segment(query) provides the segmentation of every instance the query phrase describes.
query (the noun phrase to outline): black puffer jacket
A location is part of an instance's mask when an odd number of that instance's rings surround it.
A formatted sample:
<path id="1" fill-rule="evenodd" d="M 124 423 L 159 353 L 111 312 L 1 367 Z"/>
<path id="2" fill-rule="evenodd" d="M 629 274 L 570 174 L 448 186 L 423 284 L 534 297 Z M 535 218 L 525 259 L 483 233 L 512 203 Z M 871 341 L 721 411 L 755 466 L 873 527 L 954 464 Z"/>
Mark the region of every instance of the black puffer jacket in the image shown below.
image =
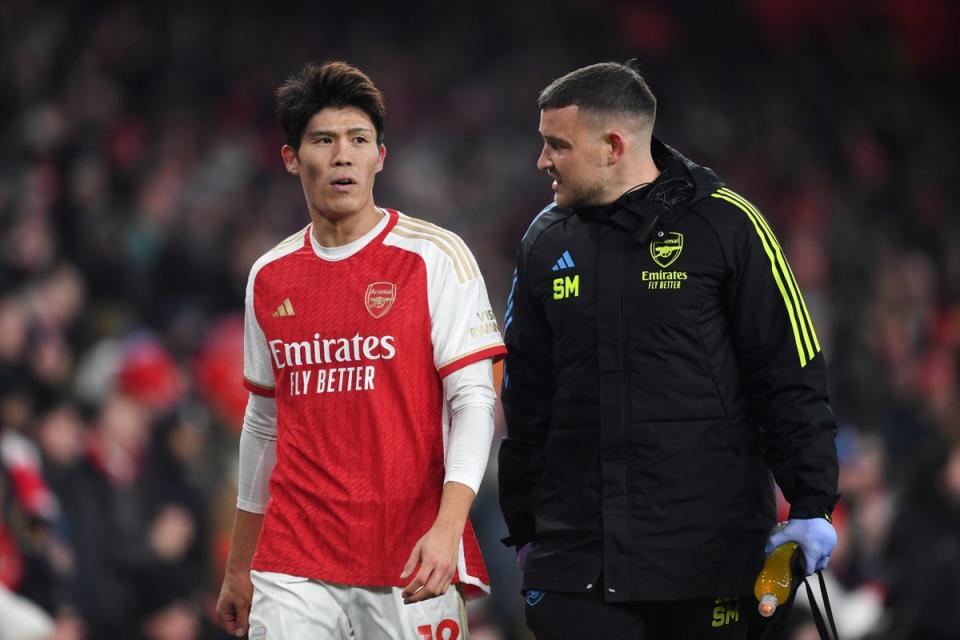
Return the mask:
<path id="1" fill-rule="evenodd" d="M 525 569 L 524 587 L 577 592 L 603 588 L 609 601 L 669 600 L 750 593 L 762 561 L 764 541 L 775 520 L 771 471 L 792 506 L 791 518 L 829 514 L 837 498 L 835 420 L 828 405 L 824 359 L 802 296 L 770 227 L 752 205 L 730 190 L 708 169 L 697 166 L 654 139 L 654 159 L 662 173 L 651 186 L 626 194 L 610 206 L 572 210 L 549 206 L 535 219 L 523 240 L 505 322 L 508 350 L 503 395 L 508 434 L 500 449 L 500 495 L 511 544 L 536 543 Z"/>

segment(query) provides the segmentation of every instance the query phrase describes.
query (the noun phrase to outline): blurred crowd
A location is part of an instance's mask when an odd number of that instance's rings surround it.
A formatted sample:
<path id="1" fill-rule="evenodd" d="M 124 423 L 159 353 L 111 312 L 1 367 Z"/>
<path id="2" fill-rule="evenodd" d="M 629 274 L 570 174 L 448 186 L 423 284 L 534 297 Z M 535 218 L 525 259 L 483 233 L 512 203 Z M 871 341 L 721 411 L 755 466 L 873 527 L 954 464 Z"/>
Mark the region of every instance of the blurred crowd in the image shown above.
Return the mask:
<path id="1" fill-rule="evenodd" d="M 948 0 L 805 2 L 798 0 L 742 0 L 717 11 L 711 3 L 606 2 L 422 3 L 402 10 L 377 0 L 359 7 L 285 4 L 262 16 L 253 5 L 191 3 L 35 2 L 13 0 L 0 4 L 0 112 L 0 525 L 0 640 L 138 638 L 173 640 L 222 637 L 212 618 L 234 512 L 237 440 L 246 398 L 242 378 L 242 298 L 247 273 L 255 258 L 307 221 L 300 185 L 283 171 L 272 93 L 281 80 L 308 60 L 344 59 L 365 69 L 386 94 L 388 157 L 376 189 L 377 202 L 457 231 L 473 249 L 501 318 L 519 239 L 532 218 L 550 199 L 549 183 L 534 167 L 538 151 L 536 93 L 552 79 L 584 63 L 638 56 L 660 101 L 657 135 L 699 163 L 708 165 L 766 213 L 781 239 L 807 301 L 830 364 L 832 404 L 840 422 L 841 499 L 834 518 L 841 538 L 827 576 L 841 637 L 852 638 L 956 638 L 954 615 L 960 608 L 960 123 L 957 119 L 960 8 Z M 496 503 L 495 454 L 473 515 L 492 574 L 494 595 L 470 606 L 474 639 L 525 638 L 513 554 L 498 543 L 505 530 Z M 793 639 L 815 637 L 801 601 L 790 624 Z"/>

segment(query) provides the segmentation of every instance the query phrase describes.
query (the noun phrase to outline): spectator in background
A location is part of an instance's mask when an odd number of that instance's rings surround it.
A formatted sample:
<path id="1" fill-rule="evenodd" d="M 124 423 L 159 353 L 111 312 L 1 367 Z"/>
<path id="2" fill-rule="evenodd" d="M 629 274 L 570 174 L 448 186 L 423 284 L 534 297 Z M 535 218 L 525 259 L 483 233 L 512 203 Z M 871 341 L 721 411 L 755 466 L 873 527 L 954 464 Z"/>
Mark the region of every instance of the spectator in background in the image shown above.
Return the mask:
<path id="1" fill-rule="evenodd" d="M 192 402 L 183 404 L 173 415 L 162 420 L 155 429 L 146 462 L 142 489 L 145 503 L 158 509 L 160 515 L 173 512 L 194 530 L 186 548 L 176 555 L 184 573 L 189 577 L 190 591 L 196 592 L 206 586 L 209 575 L 209 525 L 208 506 L 212 499 L 206 487 L 216 485 L 207 478 L 212 469 L 204 457 L 209 436 L 209 412 L 198 404 Z"/>
<path id="2" fill-rule="evenodd" d="M 72 568 L 72 552 L 56 530 L 62 523 L 58 500 L 47 486 L 37 447 L 25 434 L 8 429 L 0 422 L 0 621 L 0 637 L 4 640 L 79 640 L 84 634 L 84 623 L 75 613 L 68 585 Z M 11 412 L 3 411 L 4 420 L 10 420 Z"/>
<path id="3" fill-rule="evenodd" d="M 192 581 L 183 574 L 195 571 L 184 559 L 195 538 L 197 527 L 189 512 L 181 506 L 161 501 L 153 502 L 145 491 L 142 477 L 152 426 L 146 409 L 124 395 L 112 395 L 104 403 L 95 421 L 87 446 L 86 458 L 64 506 L 70 523 L 76 558 L 77 602 L 93 637 L 127 638 L 137 629 L 144 611 L 152 610 L 150 590 L 160 582 L 174 580 L 179 593 L 189 595 Z"/>
<path id="4" fill-rule="evenodd" d="M 960 441 L 955 439 L 930 444 L 911 464 L 906 490 L 899 496 L 887 547 L 887 583 L 891 625 L 884 637 L 893 640 L 909 639 L 946 640 L 957 636 L 957 612 L 960 607 Z"/>
<path id="5" fill-rule="evenodd" d="M 39 607 L 28 599 L 10 592 L 6 586 L 0 583 L 0 620 L 4 621 L 0 627 L 0 640 L 51 640 L 55 626 L 53 619 Z"/>

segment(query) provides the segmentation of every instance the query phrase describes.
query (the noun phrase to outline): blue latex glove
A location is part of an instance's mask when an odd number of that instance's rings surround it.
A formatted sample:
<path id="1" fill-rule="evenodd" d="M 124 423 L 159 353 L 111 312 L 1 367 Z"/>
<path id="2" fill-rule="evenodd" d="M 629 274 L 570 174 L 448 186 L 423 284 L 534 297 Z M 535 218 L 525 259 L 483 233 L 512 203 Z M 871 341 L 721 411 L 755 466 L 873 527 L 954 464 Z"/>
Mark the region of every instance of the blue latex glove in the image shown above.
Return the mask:
<path id="1" fill-rule="evenodd" d="M 831 523 L 823 517 L 805 519 L 792 519 L 776 527 L 771 534 L 765 548 L 765 552 L 769 554 L 772 550 L 787 542 L 792 541 L 797 543 L 804 555 L 806 575 L 810 575 L 827 567 L 832 552 L 837 542 L 837 535 Z"/>

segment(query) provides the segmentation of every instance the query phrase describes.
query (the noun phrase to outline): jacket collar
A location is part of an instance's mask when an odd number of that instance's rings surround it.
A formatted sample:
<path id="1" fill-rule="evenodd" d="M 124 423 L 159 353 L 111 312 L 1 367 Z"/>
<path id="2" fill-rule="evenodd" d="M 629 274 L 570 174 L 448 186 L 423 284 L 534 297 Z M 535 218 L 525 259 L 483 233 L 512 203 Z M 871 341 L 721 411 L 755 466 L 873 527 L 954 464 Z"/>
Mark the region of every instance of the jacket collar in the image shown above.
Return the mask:
<path id="1" fill-rule="evenodd" d="M 641 245 L 645 245 L 657 224 L 672 224 L 695 202 L 706 197 L 723 184 L 710 168 L 700 167 L 654 137 L 651 143 L 651 150 L 654 161 L 661 173 L 653 183 L 629 190 L 611 204 L 595 207 L 582 207 L 574 210 L 583 218 L 605 219 L 631 233 Z"/>

